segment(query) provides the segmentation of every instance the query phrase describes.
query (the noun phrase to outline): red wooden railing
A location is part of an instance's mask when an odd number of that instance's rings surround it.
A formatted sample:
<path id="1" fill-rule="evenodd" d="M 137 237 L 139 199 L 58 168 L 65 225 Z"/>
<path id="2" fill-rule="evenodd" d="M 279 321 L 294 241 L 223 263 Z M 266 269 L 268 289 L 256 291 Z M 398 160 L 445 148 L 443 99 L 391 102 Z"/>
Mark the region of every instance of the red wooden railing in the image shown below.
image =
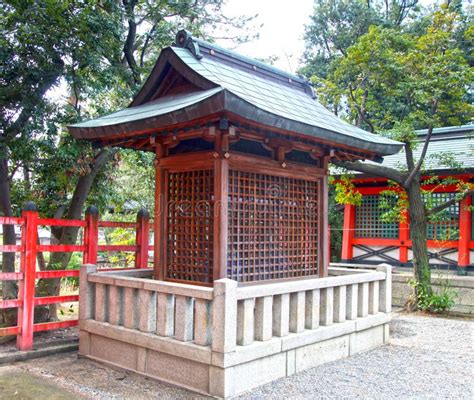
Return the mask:
<path id="1" fill-rule="evenodd" d="M 77 319 L 64 321 L 41 323 L 34 323 L 34 306 L 66 302 L 74 302 L 79 300 L 79 295 L 66 295 L 39 297 L 35 297 L 35 280 L 40 279 L 47 279 L 79 276 L 79 270 L 56 270 L 38 271 L 36 266 L 38 252 L 79 252 L 83 254 L 83 264 L 97 264 L 98 252 L 107 252 L 128 251 L 135 252 L 135 268 L 148 268 L 148 252 L 154 248 L 149 245 L 149 234 L 150 228 L 148 212 L 144 211 L 137 213 L 137 222 L 100 221 L 98 210 L 94 207 L 89 207 L 83 220 L 68 220 L 48 218 L 40 218 L 33 203 L 29 203 L 24 209 L 20 218 L 8 217 L 0 217 L 0 225 L 14 225 L 21 226 L 21 245 L 0 245 L 0 252 L 11 252 L 20 253 L 20 272 L 0 272 L 0 281 L 14 280 L 18 281 L 18 299 L 0 299 L 0 309 L 18 308 L 17 326 L 0 328 L 0 336 L 17 335 L 17 348 L 21 350 L 30 350 L 33 345 L 33 333 L 43 331 L 69 327 L 77 325 Z M 38 226 L 59 227 L 80 227 L 84 228 L 83 244 L 66 245 L 60 244 L 38 244 Z M 99 228 L 124 228 L 135 229 L 136 233 L 135 245 L 99 245 Z"/>

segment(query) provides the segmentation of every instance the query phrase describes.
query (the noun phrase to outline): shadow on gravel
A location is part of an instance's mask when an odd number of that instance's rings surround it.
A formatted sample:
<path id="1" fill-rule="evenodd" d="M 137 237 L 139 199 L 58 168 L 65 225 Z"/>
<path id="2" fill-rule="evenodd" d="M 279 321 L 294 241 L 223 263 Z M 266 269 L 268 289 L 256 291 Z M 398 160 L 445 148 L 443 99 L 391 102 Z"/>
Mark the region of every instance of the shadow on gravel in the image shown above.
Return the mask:
<path id="1" fill-rule="evenodd" d="M 413 323 L 407 321 L 395 319 L 391 321 L 390 326 L 390 336 L 393 338 L 404 338 L 413 336 L 417 335 L 416 328 Z"/>

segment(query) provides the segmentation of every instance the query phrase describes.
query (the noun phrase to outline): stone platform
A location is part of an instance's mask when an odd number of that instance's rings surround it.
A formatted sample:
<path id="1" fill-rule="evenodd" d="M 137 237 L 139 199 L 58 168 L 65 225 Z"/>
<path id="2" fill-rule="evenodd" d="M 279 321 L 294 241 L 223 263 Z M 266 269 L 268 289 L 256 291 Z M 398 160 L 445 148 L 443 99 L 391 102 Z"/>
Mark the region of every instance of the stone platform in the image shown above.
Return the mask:
<path id="1" fill-rule="evenodd" d="M 391 266 L 381 266 L 376 270 L 350 270 L 342 268 L 330 268 L 330 277 L 238 287 L 236 282 L 226 279 L 214 282 L 214 288 L 209 288 L 157 281 L 147 278 L 147 271 L 95 273 L 95 266 L 83 266 L 81 272 L 80 337 L 80 354 L 85 357 L 130 370 L 204 394 L 224 398 L 238 394 L 265 383 L 387 343 L 389 337 L 388 326 L 391 316 Z"/>

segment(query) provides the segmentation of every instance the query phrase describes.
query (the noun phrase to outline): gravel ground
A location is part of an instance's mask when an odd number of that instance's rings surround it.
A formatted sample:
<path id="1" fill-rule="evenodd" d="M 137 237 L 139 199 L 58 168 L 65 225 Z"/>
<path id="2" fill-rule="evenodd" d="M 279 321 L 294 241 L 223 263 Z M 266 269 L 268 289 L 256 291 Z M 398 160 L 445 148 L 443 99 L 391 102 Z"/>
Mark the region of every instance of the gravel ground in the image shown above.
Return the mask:
<path id="1" fill-rule="evenodd" d="M 391 344 L 350 358 L 329 363 L 260 387 L 239 397 L 239 399 L 306 399 L 310 398 L 339 399 L 367 398 L 372 399 L 462 399 L 474 398 L 474 321 L 466 319 L 448 319 L 416 315 L 396 314 L 391 325 Z M 203 398 L 187 391 L 151 380 L 135 374 L 113 369 L 84 359 L 77 359 L 76 354 L 65 354 L 39 359 L 0 368 L 0 399 L 32 398 L 36 400 L 56 398 L 67 395 L 73 398 L 108 399 L 191 398 Z M 25 382 L 31 377 L 30 385 L 37 385 L 38 378 L 48 386 L 45 392 L 40 392 L 34 397 L 26 397 L 14 390 L 16 381 Z M 57 397 L 45 394 L 48 390 Z"/>
<path id="2" fill-rule="evenodd" d="M 474 320 L 440 318 L 415 315 L 397 314 L 391 324 L 391 344 L 352 357 L 323 365 L 260 387 L 240 397 L 242 399 L 274 399 L 279 398 L 306 399 L 310 398 L 337 399 L 465 399 L 474 398 Z"/>

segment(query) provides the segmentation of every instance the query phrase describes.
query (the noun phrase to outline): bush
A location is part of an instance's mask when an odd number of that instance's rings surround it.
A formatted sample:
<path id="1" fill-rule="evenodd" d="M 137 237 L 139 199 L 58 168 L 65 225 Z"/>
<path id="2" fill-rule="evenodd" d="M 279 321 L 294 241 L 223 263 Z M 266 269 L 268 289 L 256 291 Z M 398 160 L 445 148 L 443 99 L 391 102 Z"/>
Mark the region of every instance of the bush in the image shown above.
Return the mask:
<path id="1" fill-rule="evenodd" d="M 450 287 L 448 280 L 442 281 L 438 292 L 433 291 L 429 292 L 426 287 L 416 280 L 410 280 L 409 283 L 413 289 L 417 307 L 420 310 L 435 313 L 440 313 L 445 312 L 452 308 L 456 294 Z"/>

